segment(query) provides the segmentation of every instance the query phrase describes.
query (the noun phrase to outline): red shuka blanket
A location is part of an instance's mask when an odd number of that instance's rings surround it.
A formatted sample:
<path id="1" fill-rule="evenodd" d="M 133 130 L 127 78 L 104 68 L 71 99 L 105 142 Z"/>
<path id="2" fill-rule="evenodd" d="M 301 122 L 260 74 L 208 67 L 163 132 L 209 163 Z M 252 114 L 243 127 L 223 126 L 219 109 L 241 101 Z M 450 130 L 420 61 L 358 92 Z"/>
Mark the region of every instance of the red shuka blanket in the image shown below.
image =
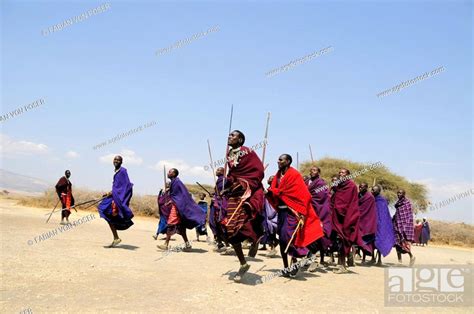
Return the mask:
<path id="1" fill-rule="evenodd" d="M 267 197 L 274 208 L 277 208 L 280 200 L 289 207 L 300 214 L 304 216 L 304 225 L 297 234 L 294 243 L 295 246 L 301 247 L 305 247 L 320 238 L 324 235 L 320 220 L 316 214 L 311 204 L 311 196 L 301 175 L 296 169 L 290 167 L 282 178 L 281 175 L 281 171 L 277 172 L 271 186 L 270 190 L 272 193 Z"/>

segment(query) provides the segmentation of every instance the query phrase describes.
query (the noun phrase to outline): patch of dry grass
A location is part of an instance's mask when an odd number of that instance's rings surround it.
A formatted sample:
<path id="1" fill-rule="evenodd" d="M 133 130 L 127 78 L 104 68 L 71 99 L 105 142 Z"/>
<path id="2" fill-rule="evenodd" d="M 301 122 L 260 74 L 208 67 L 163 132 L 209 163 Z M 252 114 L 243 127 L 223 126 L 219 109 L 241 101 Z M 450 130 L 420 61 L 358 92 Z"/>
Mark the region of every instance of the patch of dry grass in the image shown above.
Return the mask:
<path id="1" fill-rule="evenodd" d="M 50 189 L 40 196 L 28 196 L 16 194 L 11 194 L 6 197 L 19 200 L 19 205 L 31 207 L 49 208 L 53 209 L 58 200 L 57 194 L 54 189 Z M 144 195 L 134 194 L 132 198 L 130 206 L 135 215 L 142 216 L 150 216 L 157 215 L 157 195 Z M 76 204 L 93 199 L 100 199 L 103 194 L 108 191 L 94 191 L 82 189 L 74 189 L 73 192 Z M 196 201 L 198 198 L 198 194 L 203 190 L 195 185 L 186 185 L 190 193 L 194 196 Z M 209 186 L 203 185 L 210 191 L 213 189 Z M 79 208 L 80 209 L 89 206 L 89 203 Z M 207 196 L 205 201 L 210 202 L 209 196 Z M 95 210 L 96 207 L 91 207 L 90 210 Z"/>
<path id="2" fill-rule="evenodd" d="M 474 226 L 469 224 L 461 223 L 451 223 L 439 221 L 431 220 L 429 222 L 431 230 L 431 243 L 435 244 L 444 245 L 467 247 L 472 248 L 474 247 Z"/>

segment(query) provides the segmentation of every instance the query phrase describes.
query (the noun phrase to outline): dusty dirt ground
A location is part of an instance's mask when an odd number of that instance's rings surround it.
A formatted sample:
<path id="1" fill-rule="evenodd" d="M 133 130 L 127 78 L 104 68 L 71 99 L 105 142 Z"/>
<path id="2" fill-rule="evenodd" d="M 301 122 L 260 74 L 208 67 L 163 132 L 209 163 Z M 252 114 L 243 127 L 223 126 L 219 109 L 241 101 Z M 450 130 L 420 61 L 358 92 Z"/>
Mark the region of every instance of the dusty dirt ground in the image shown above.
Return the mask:
<path id="1" fill-rule="evenodd" d="M 188 236 L 193 242 L 193 252 L 180 252 L 164 256 L 155 246 L 163 241 L 154 241 L 151 236 L 156 231 L 157 219 L 147 218 L 134 218 L 135 225 L 119 234 L 123 241 L 119 247 L 111 249 L 104 247 L 112 241 L 112 235 L 106 223 L 95 214 L 96 218 L 38 243 L 38 236 L 59 227 L 59 213 L 55 214 L 49 223 L 45 224 L 47 209 L 29 208 L 15 205 L 15 201 L 0 198 L 1 236 L 1 313 L 16 313 L 28 309 L 33 313 L 50 312 L 226 312 L 385 312 L 474 312 L 472 307 L 429 308 L 401 307 L 384 307 L 384 268 L 356 266 L 351 274 L 336 275 L 331 272 L 300 273 L 298 278 L 292 280 L 279 277 L 263 284 L 255 285 L 257 280 L 280 269 L 282 263 L 280 258 L 267 258 L 262 250 L 250 263 L 251 267 L 243 283 L 234 283 L 231 279 L 238 267 L 236 256 L 222 256 L 214 252 L 206 242 L 195 242 L 195 230 L 188 231 Z M 430 246 L 413 248 L 419 264 L 473 264 L 473 250 Z M 80 211 L 71 215 L 71 221 L 94 213 Z M 396 255 L 394 251 L 384 260 L 388 265 L 396 264 Z M 171 246 L 182 244 L 182 239 L 177 235 Z M 408 258 L 404 256 L 404 265 L 408 264 Z"/>

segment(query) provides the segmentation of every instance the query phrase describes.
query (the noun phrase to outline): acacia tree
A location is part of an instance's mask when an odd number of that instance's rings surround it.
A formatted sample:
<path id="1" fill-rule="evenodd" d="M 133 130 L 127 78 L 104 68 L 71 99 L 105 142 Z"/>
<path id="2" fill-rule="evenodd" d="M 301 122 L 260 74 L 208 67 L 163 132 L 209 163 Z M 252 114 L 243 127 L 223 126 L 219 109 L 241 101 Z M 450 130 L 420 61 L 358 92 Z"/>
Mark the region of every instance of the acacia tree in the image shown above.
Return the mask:
<path id="1" fill-rule="evenodd" d="M 329 185 L 331 181 L 331 177 L 338 174 L 340 168 L 348 168 L 352 174 L 358 171 L 364 172 L 353 179 L 356 184 L 364 182 L 372 187 L 374 181 L 383 187 L 383 194 L 388 200 L 391 205 L 397 201 L 397 194 L 398 189 L 404 189 L 408 198 L 412 201 L 413 207 L 415 213 L 427 211 L 429 203 L 427 197 L 427 191 L 425 186 L 421 184 L 408 181 L 407 179 L 392 172 L 384 165 L 371 169 L 369 167 L 378 162 L 376 161 L 369 163 L 360 163 L 347 160 L 326 157 L 312 162 L 308 161 L 301 163 L 299 171 L 303 175 L 308 175 L 312 165 L 318 166 L 321 170 L 321 176 Z M 364 169 L 369 169 L 368 171 L 364 171 Z"/>

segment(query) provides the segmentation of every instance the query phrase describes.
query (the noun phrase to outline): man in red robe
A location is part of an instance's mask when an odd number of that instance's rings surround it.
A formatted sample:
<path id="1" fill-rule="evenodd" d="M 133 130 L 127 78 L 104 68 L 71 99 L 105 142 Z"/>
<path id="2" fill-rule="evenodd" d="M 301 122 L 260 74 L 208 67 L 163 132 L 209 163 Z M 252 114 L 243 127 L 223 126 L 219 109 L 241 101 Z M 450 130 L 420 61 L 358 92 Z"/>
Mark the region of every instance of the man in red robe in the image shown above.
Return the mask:
<path id="1" fill-rule="evenodd" d="M 346 258 L 351 251 L 352 245 L 356 244 L 359 234 L 359 224 L 360 214 L 358 202 L 358 189 L 356 185 L 351 179 L 349 170 L 342 168 L 339 172 L 339 178 L 335 183 L 334 192 L 331 197 L 331 206 L 333 229 L 333 239 L 338 242 L 338 267 L 334 272 L 338 274 L 347 273 L 348 271 L 345 262 Z"/>
<path id="2" fill-rule="evenodd" d="M 65 176 L 61 177 L 58 181 L 55 187 L 58 196 L 60 200 L 62 205 L 61 218 L 61 224 L 69 224 L 68 218 L 71 212 L 71 207 L 74 206 L 74 198 L 72 194 L 72 184 L 69 179 L 71 175 L 70 170 L 65 170 Z M 63 220 L 66 219 L 66 222 Z"/>
<path id="3" fill-rule="evenodd" d="M 262 182 L 264 175 L 264 167 L 258 155 L 252 150 L 242 145 L 245 143 L 245 136 L 241 131 L 235 130 L 228 135 L 228 144 L 230 148 L 227 158 L 228 172 L 225 181 L 224 189 L 220 194 L 225 196 L 226 204 L 226 216 L 220 223 L 225 227 L 227 240 L 232 245 L 241 265 L 237 274 L 233 280 L 239 283 L 250 267 L 246 262 L 242 248 L 242 243 L 245 239 L 251 241 L 252 245 L 249 251 L 249 257 L 255 257 L 258 249 L 258 242 L 263 235 L 261 210 L 264 208 L 264 192 Z"/>
<path id="4" fill-rule="evenodd" d="M 291 167 L 292 158 L 289 154 L 284 154 L 279 157 L 278 164 L 279 169 L 274 178 L 271 187 L 266 195 L 273 207 L 277 209 L 278 213 L 278 226 L 280 245 L 280 250 L 285 269 L 288 269 L 288 261 L 287 252 L 291 255 L 293 264 L 297 263 L 297 257 L 303 257 L 308 253 L 307 246 L 313 251 L 316 251 L 316 241 L 324 236 L 320 220 L 313 208 L 311 203 L 312 198 L 300 173 L 295 168 Z M 294 277 L 299 269 L 295 267 L 293 272 L 284 272 L 283 275 Z M 286 251 L 287 246 L 290 249 Z"/>

